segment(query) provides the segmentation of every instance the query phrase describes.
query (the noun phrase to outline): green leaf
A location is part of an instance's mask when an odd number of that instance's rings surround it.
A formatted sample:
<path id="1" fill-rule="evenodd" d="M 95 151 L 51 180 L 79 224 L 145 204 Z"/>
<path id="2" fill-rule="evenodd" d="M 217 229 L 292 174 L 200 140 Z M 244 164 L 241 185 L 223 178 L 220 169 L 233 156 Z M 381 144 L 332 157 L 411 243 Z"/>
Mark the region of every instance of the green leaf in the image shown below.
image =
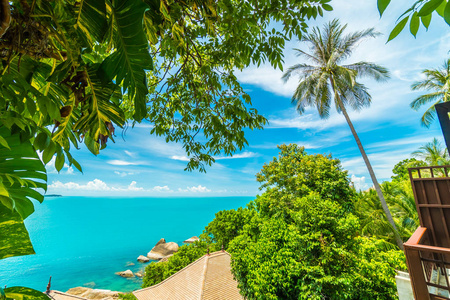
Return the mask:
<path id="1" fill-rule="evenodd" d="M 10 148 L 6 140 L 1 135 L 0 137 L 0 145 L 10 150 Z"/>
<path id="2" fill-rule="evenodd" d="M 11 298 L 15 300 L 50 300 L 50 298 L 45 294 L 39 291 L 30 288 L 24 287 L 11 287 L 4 290 L 6 294 L 7 298 Z"/>
<path id="3" fill-rule="evenodd" d="M 38 156 L 29 139 L 21 142 L 20 137 L 20 132 L 13 133 L 4 126 L 0 126 L 0 134 L 8 143 L 10 149 L 0 146 L 0 181 L 10 197 L 5 197 L 6 193 L 3 190 L 0 202 L 5 206 L 13 209 L 18 212 L 23 219 L 34 211 L 34 206 L 30 199 L 34 199 L 42 202 L 44 198 L 42 193 L 35 190 L 37 188 L 42 188 L 45 192 L 47 179 L 45 167 Z"/>
<path id="4" fill-rule="evenodd" d="M 50 139 L 46 133 L 42 132 L 38 134 L 34 141 L 34 147 L 39 150 L 41 151 L 48 147 L 49 143 L 50 143 Z"/>
<path id="5" fill-rule="evenodd" d="M 111 79 L 116 78 L 116 84 L 122 83 L 123 89 L 127 91 L 129 95 L 134 102 L 135 110 L 134 118 L 139 121 L 145 117 L 147 112 L 146 105 L 147 100 L 146 96 L 148 92 L 146 84 L 146 80 L 145 70 L 153 70 L 153 62 L 148 50 L 148 41 L 145 35 L 143 27 L 143 15 L 148 6 L 140 0 L 114 0 L 112 7 L 113 20 L 114 20 L 116 29 L 114 32 L 114 43 L 116 51 L 107 57 L 103 63 L 102 67 Z"/>
<path id="6" fill-rule="evenodd" d="M 378 10 L 381 18 L 381 16 L 382 16 L 385 10 L 388 6 L 389 5 L 391 0 L 378 0 L 377 3 Z"/>
<path id="7" fill-rule="evenodd" d="M 435 11 L 444 0 L 431 0 L 427 2 L 426 2 L 419 11 L 418 14 L 420 17 L 428 15 Z"/>
<path id="8" fill-rule="evenodd" d="M 417 14 L 417 12 L 416 12 L 412 15 L 410 23 L 410 32 L 415 38 L 418 31 L 420 24 L 420 19 Z"/>
<path id="9" fill-rule="evenodd" d="M 422 23 L 427 30 L 428 30 L 432 17 L 432 14 L 429 14 L 429 15 L 421 17 L 421 19 Z"/>
<path id="10" fill-rule="evenodd" d="M 407 22 L 408 22 L 409 16 L 407 16 L 396 25 L 390 34 L 387 42 L 388 42 L 396 37 L 404 28 Z"/>
<path id="11" fill-rule="evenodd" d="M 78 15 L 76 24 L 77 28 L 81 31 L 85 38 L 88 42 L 91 47 L 97 42 L 101 42 L 107 30 L 106 5 L 106 1 L 92 0 L 79 0 L 78 3 Z"/>
<path id="12" fill-rule="evenodd" d="M 327 11 L 332 11 L 333 9 L 331 5 L 327 4 L 322 4 L 322 8 Z"/>
<path id="13" fill-rule="evenodd" d="M 22 219 L 18 213 L 0 204 L 0 240 L 2 241 L 0 244 L 0 259 L 3 259 L 9 257 L 27 255 L 35 253 L 30 240 L 27 229 L 26 229 Z"/>
<path id="14" fill-rule="evenodd" d="M 42 159 L 45 165 L 46 164 L 52 159 L 52 158 L 56 150 L 56 146 L 54 142 L 50 142 L 49 146 L 44 150 L 42 155 Z"/>
<path id="15" fill-rule="evenodd" d="M 444 18 L 445 8 L 447 4 L 447 1 L 443 1 L 436 9 L 436 11 L 440 16 Z"/>
<path id="16" fill-rule="evenodd" d="M 60 172 L 60 171 L 64 166 L 65 158 L 62 152 L 62 151 L 58 153 L 56 157 L 55 163 L 55 167 L 58 172 Z"/>
<path id="17" fill-rule="evenodd" d="M 447 24 L 450 25 L 450 2 L 448 2 L 445 7 L 444 14 L 444 19 Z"/>

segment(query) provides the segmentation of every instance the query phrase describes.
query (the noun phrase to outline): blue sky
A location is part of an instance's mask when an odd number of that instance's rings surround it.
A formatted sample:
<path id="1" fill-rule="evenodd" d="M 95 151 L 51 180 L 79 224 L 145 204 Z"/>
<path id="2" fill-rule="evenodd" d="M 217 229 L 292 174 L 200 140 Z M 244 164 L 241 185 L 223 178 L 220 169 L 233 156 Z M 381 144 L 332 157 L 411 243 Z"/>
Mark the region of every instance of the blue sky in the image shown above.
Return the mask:
<path id="1" fill-rule="evenodd" d="M 284 84 L 281 80 L 282 72 L 262 64 L 259 68 L 252 66 L 238 73 L 238 78 L 251 97 L 254 107 L 270 121 L 264 130 L 246 131 L 249 147 L 231 157 L 217 157 L 217 162 L 204 173 L 183 171 L 186 165 L 185 154 L 180 145 L 173 143 L 166 144 L 165 139 L 150 135 L 150 125 L 142 124 L 126 131 L 124 135 L 118 130 L 115 144 L 111 143 L 96 157 L 84 149 L 74 152 L 74 157 L 83 165 L 83 174 L 67 166 L 58 174 L 54 168 L 54 161 L 48 165 L 49 194 L 96 196 L 164 197 L 183 196 L 189 197 L 210 196 L 254 196 L 259 193 L 255 175 L 265 163 L 271 161 L 278 152 L 276 145 L 286 143 L 295 143 L 306 147 L 308 153 L 331 154 L 340 160 L 357 188 L 366 189 L 372 184 L 355 142 L 343 116 L 333 111 L 328 120 L 321 120 L 312 108 L 300 117 L 290 103 L 290 99 L 297 82 L 295 78 Z M 359 112 L 350 112 L 350 116 L 366 150 L 379 180 L 389 180 L 393 166 L 420 146 L 436 137 L 442 140 L 442 135 L 436 121 L 429 129 L 421 126 L 419 120 L 424 110 L 417 112 L 409 109 L 409 103 L 421 93 L 410 91 L 411 83 L 422 78 L 421 71 L 426 68 L 440 67 L 449 54 L 450 44 L 450 31 L 443 19 L 434 15 L 428 32 L 421 28 L 416 39 L 405 30 L 395 40 L 385 44 L 390 31 L 395 25 L 396 18 L 409 7 L 409 1 L 393 1 L 381 20 L 376 9 L 376 1 L 334 0 L 332 4 L 334 11 L 315 21 L 309 22 L 310 26 L 319 26 L 334 18 L 339 18 L 342 24 L 348 23 L 348 32 L 373 27 L 384 35 L 377 38 L 363 42 L 348 62 L 368 61 L 383 65 L 390 70 L 392 77 L 387 83 L 378 83 L 368 80 L 361 81 L 368 87 L 373 99 L 371 107 Z M 308 49 L 297 41 L 290 41 L 286 45 L 284 69 L 300 61 L 293 52 L 293 48 Z"/>

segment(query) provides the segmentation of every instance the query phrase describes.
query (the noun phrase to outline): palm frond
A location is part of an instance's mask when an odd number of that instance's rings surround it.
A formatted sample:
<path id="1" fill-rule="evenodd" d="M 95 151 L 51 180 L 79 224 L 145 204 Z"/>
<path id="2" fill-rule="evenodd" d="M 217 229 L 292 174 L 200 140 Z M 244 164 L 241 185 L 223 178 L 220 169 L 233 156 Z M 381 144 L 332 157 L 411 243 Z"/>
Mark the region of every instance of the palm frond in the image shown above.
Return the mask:
<path id="1" fill-rule="evenodd" d="M 376 80 L 377 81 L 385 81 L 390 78 L 390 76 L 389 71 L 385 68 L 379 65 L 373 63 L 367 62 L 359 62 L 347 65 L 343 65 L 342 67 L 353 70 L 357 72 L 357 77 L 368 77 Z"/>
<path id="2" fill-rule="evenodd" d="M 128 91 L 129 95 L 134 101 L 135 119 L 139 121 L 143 119 L 146 115 L 146 96 L 148 92 L 146 84 L 147 80 L 145 74 L 145 70 L 151 70 L 153 67 L 152 59 L 148 51 L 148 41 L 146 38 L 143 27 L 143 16 L 145 11 L 148 7 L 143 1 L 137 0 L 113 0 L 111 9 L 113 17 L 111 27 L 115 28 L 114 33 L 114 44 L 117 50 L 107 57 L 102 66 L 110 78 L 114 78 L 117 84 L 122 83 L 124 90 Z"/>
<path id="3" fill-rule="evenodd" d="M 433 105 L 443 102 L 443 99 L 445 95 L 445 93 L 441 91 L 438 92 L 432 93 L 431 93 L 420 96 L 415 99 L 410 103 L 410 107 L 415 110 L 419 110 L 422 106 L 431 102 L 436 102 Z"/>

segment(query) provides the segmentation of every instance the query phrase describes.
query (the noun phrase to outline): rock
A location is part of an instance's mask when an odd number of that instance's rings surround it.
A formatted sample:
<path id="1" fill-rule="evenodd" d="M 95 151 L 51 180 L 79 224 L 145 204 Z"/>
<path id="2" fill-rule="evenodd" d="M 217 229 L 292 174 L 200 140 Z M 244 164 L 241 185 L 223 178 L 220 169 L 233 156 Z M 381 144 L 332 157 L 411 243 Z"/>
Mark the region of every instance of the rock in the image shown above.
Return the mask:
<path id="1" fill-rule="evenodd" d="M 90 288 L 94 288 L 96 285 L 96 283 L 94 282 L 88 282 L 82 285 L 85 287 Z"/>
<path id="2" fill-rule="evenodd" d="M 109 290 L 98 289 L 94 289 L 83 287 L 76 287 L 68 290 L 66 293 L 72 295 L 94 300 L 117 300 L 119 297 L 120 292 L 113 291 Z"/>
<path id="3" fill-rule="evenodd" d="M 147 255 L 147 257 L 151 260 L 159 260 L 163 258 L 164 258 L 164 256 L 159 254 L 155 254 L 150 252 Z"/>
<path id="4" fill-rule="evenodd" d="M 195 241 L 199 241 L 199 238 L 196 236 L 194 236 L 184 241 L 183 243 L 194 243 Z"/>
<path id="5" fill-rule="evenodd" d="M 157 246 L 161 244 L 165 244 L 166 242 L 167 241 L 163 238 L 162 238 L 154 245 Z"/>
<path id="6" fill-rule="evenodd" d="M 83 287 L 77 287 L 69 289 L 66 293 L 77 296 L 81 296 L 85 293 L 90 292 L 88 291 L 92 290 L 91 288 Z"/>
<path id="7" fill-rule="evenodd" d="M 139 272 L 136 272 L 135 275 L 140 278 L 142 278 L 144 276 L 143 273 Z"/>
<path id="8" fill-rule="evenodd" d="M 131 270 L 128 270 L 120 272 L 115 273 L 115 274 L 120 276 L 126 278 L 134 277 L 134 275 L 132 271 Z"/>
<path id="9" fill-rule="evenodd" d="M 168 261 L 168 259 L 172 256 L 174 255 L 172 254 L 167 256 L 166 256 L 159 260 L 158 262 L 163 262 Z"/>
<path id="10" fill-rule="evenodd" d="M 142 263 L 149 262 L 150 259 L 148 257 L 141 255 L 137 258 L 137 261 L 142 262 Z"/>
<path id="11" fill-rule="evenodd" d="M 173 242 L 165 243 L 165 239 L 161 239 L 152 249 L 147 255 L 148 258 L 153 260 L 157 260 L 161 259 L 166 256 L 171 255 L 174 253 L 178 251 L 179 247 L 177 243 Z"/>
<path id="12" fill-rule="evenodd" d="M 132 262 L 127 262 L 126 266 L 133 266 L 136 264 Z"/>

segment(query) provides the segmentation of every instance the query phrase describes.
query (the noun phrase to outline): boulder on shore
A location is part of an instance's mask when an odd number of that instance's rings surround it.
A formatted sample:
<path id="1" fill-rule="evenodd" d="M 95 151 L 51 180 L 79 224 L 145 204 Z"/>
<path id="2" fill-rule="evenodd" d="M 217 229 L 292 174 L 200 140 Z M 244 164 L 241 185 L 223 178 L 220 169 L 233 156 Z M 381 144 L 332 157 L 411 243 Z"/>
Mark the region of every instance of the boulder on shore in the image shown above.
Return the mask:
<path id="1" fill-rule="evenodd" d="M 187 244 L 193 243 L 197 241 L 199 241 L 199 237 L 195 236 L 192 237 L 184 241 L 183 243 L 189 243 Z"/>
<path id="2" fill-rule="evenodd" d="M 174 255 L 172 254 L 167 256 L 166 256 L 159 260 L 158 263 L 160 262 L 164 262 L 168 261 L 168 259 L 172 256 Z"/>
<path id="3" fill-rule="evenodd" d="M 127 271 L 118 272 L 115 274 L 120 276 L 126 278 L 134 277 L 134 275 L 132 271 L 130 270 L 125 270 Z"/>
<path id="4" fill-rule="evenodd" d="M 137 261 L 144 263 L 149 262 L 150 259 L 148 257 L 141 255 L 137 258 Z"/>
<path id="5" fill-rule="evenodd" d="M 135 275 L 140 278 L 142 278 L 144 276 L 143 273 L 139 272 L 136 272 Z"/>
<path id="6" fill-rule="evenodd" d="M 76 287 L 68 290 L 66 293 L 67 294 L 94 300 L 115 300 L 119 298 L 119 294 L 122 294 L 119 292 L 109 290 L 99 289 L 95 289 L 84 287 Z"/>
<path id="7" fill-rule="evenodd" d="M 179 247 L 177 243 L 173 242 L 170 242 L 166 243 L 164 239 L 161 239 L 151 250 L 147 255 L 148 258 L 152 260 L 159 260 L 165 257 L 173 254 L 178 251 Z"/>

